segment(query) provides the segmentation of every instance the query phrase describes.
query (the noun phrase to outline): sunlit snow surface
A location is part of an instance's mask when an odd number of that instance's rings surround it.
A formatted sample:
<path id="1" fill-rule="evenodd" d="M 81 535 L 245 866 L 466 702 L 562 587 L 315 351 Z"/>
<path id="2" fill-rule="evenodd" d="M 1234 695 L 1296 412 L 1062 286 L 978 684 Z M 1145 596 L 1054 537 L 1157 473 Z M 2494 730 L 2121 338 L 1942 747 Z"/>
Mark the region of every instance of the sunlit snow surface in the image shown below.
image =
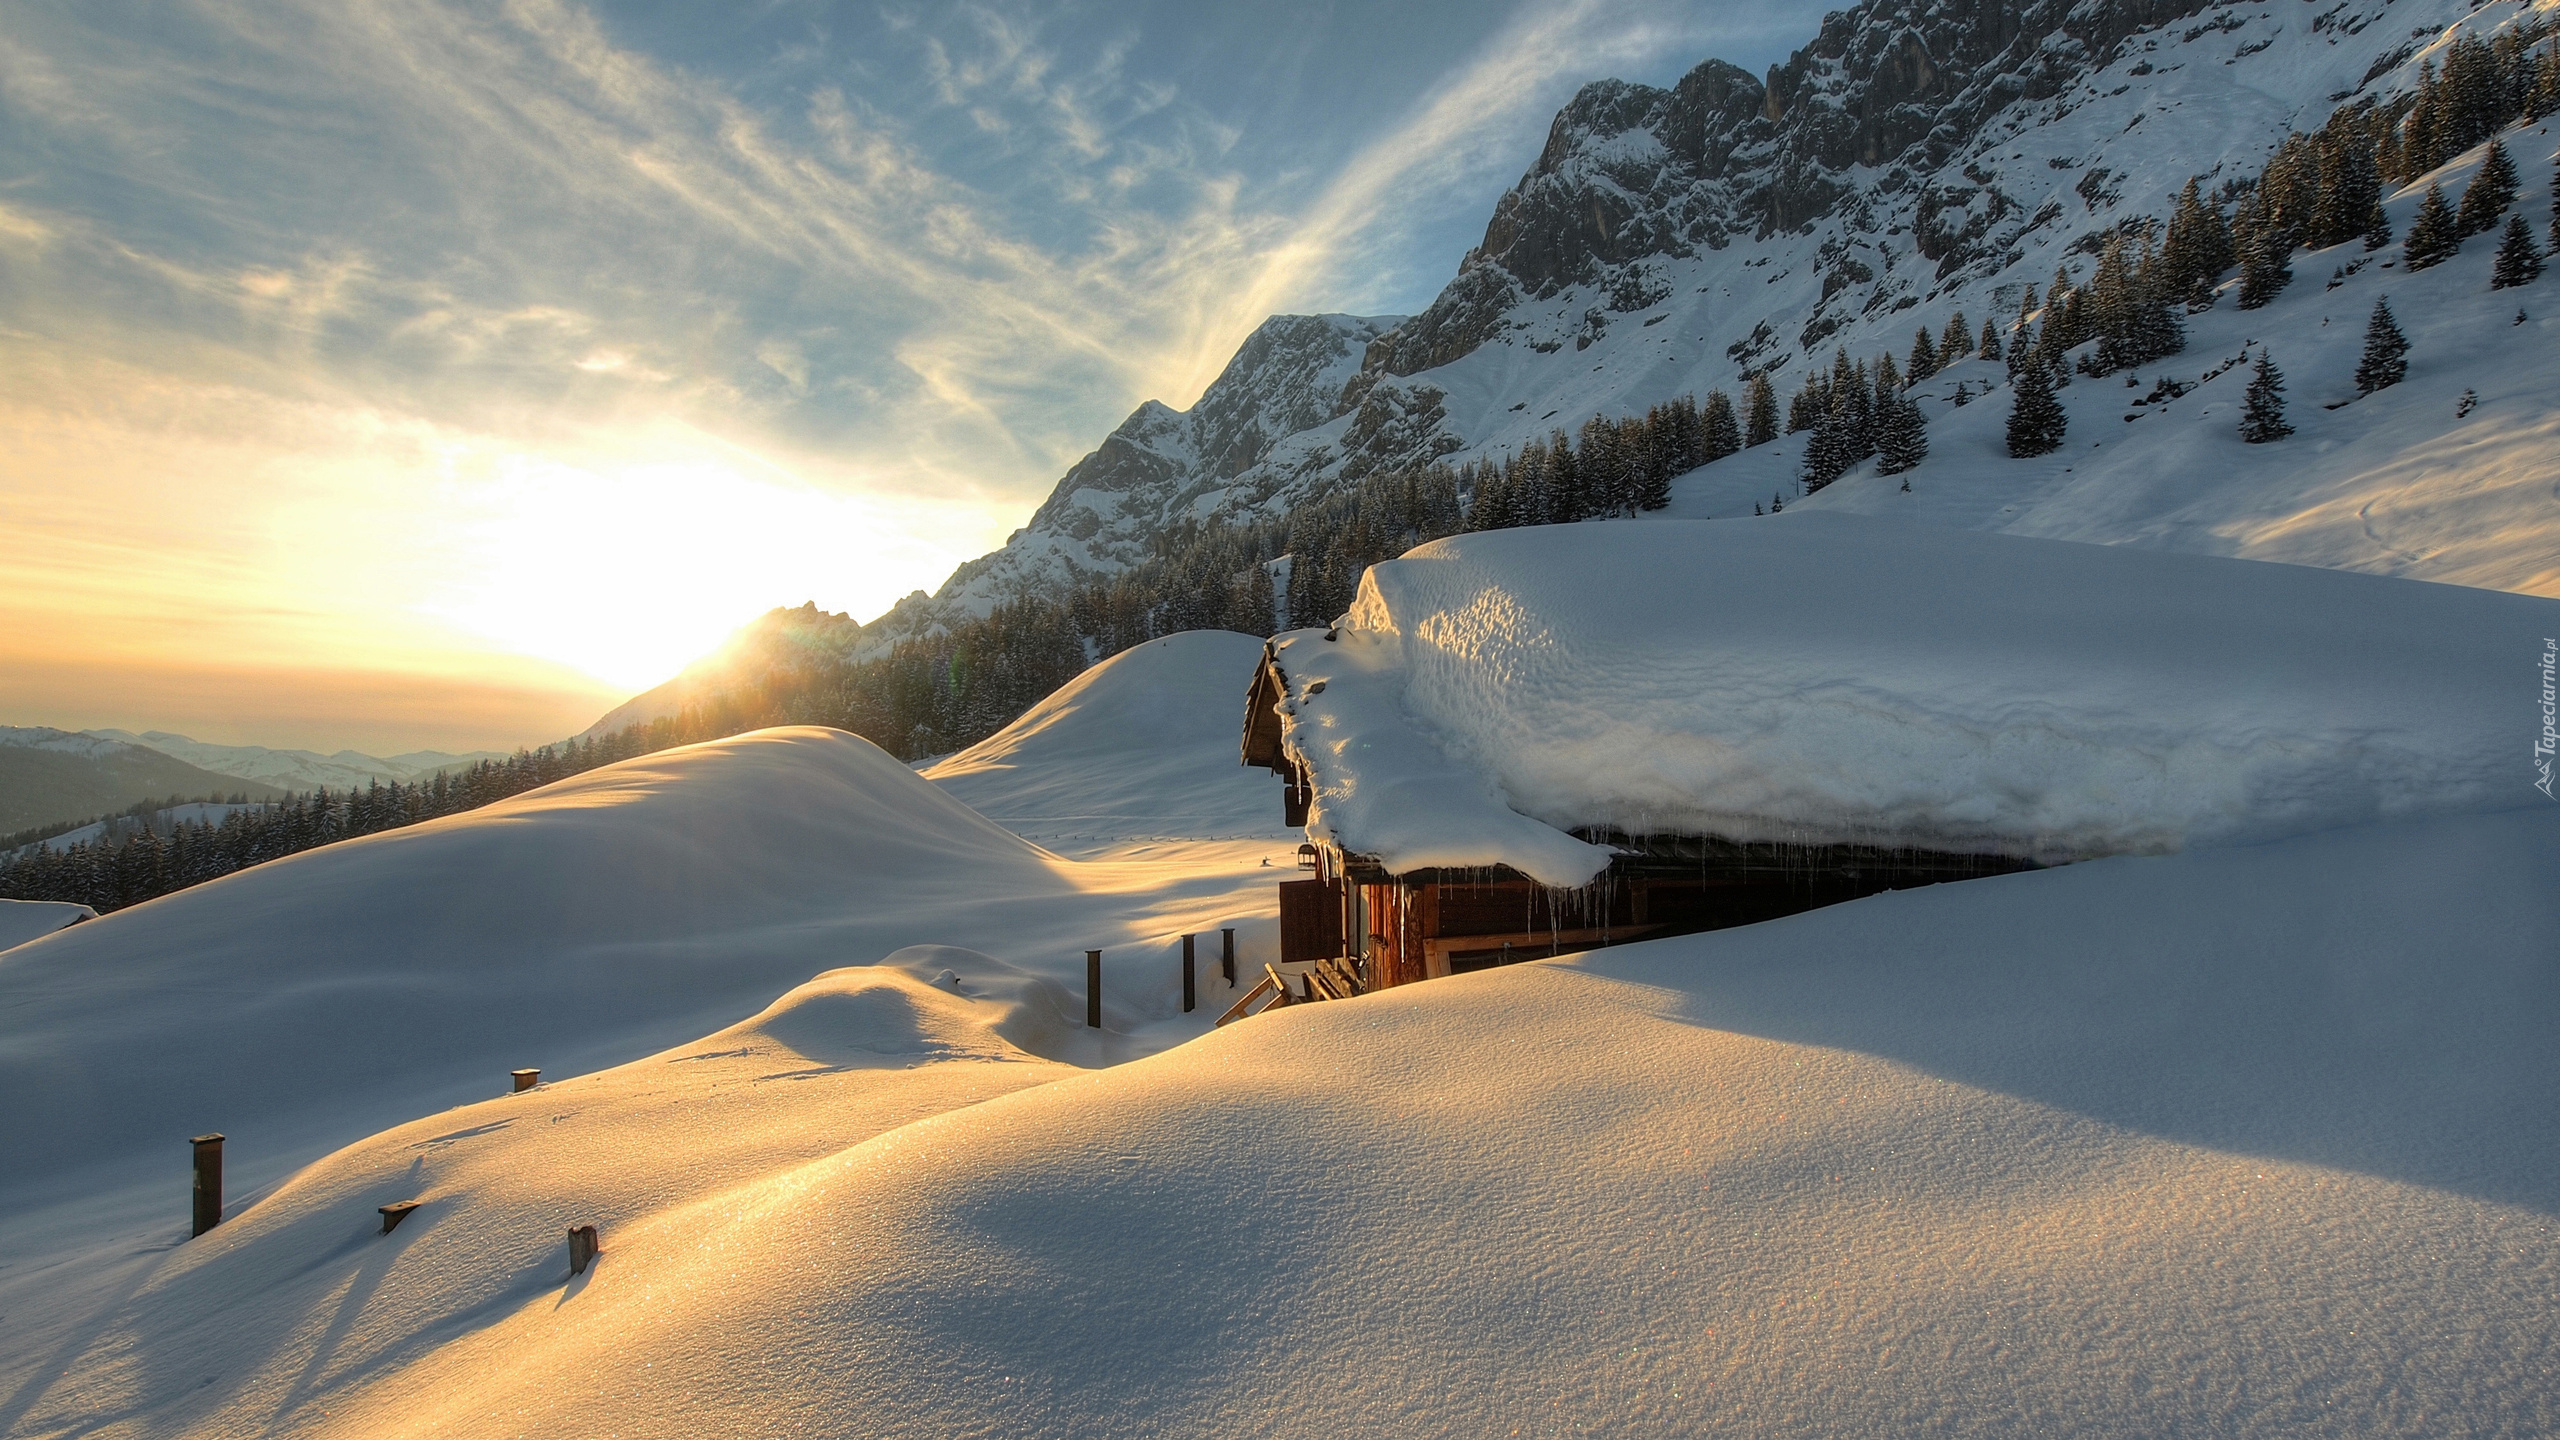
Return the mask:
<path id="1" fill-rule="evenodd" d="M 626 762 L 455 820 L 314 851 L 0 954 L 0 1436 L 1167 1435 L 2530 1435 L 2560 1427 L 2559 810 L 2528 790 L 2530 659 L 2491 643 L 2490 726 L 2512 728 L 2513 780 L 2413 819 L 2330 815 L 2337 828 L 1894 893 L 1782 921 L 1283 1010 L 1208 1033 L 1231 992 L 1205 963 L 1199 1011 L 1178 1012 L 1177 937 L 1237 924 L 1247 973 L 1272 954 L 1272 880 L 1292 875 L 1286 842 L 1221 838 L 1273 784 L 1235 761 L 1251 644 L 1215 637 L 1131 651 L 950 771 L 989 804 L 1118 835 L 1079 864 L 1007 832 L 869 744 L 826 730 L 778 730 Z M 2388 634 L 2475 598 L 2447 587 L 2315 575 L 2352 584 L 2327 604 Z M 186 1239 L 186 1137 L 230 1134 L 232 1216 L 206 1237 Z M 1681 526 L 1604 525 L 1492 538 L 1509 547 L 1623 542 L 1603 573 L 1625 574 Z M 2036 651 L 1995 676 L 2084 704 L 2099 669 Z M 2104 596 L 2129 552 L 1965 536 L 2056 560 Z M 1808 516 L 1734 531 L 1852 542 L 1887 525 Z M 1105 1029 L 1083 1027 L 1083 947 L 1106 950 Z M 2470 640 L 2448 631 L 2431 677 L 2464 701 Z M 567 1275 L 566 1226 L 601 1226 L 597 1266 Z M 1825 627 L 1772 604 L 1754 622 L 1818 647 Z M 2208 680 L 2258 652 L 2195 641 Z M 2125 702 L 2165 724 L 2183 701 L 2168 692 Z M 377 1206 L 422 1202 L 388 1237 Z M 523 1063 L 549 1083 L 502 1094 Z M 1711 553 L 1677 558 L 1705 588 Z"/>
<path id="2" fill-rule="evenodd" d="M 1066 684 L 995 735 L 924 770 L 927 779 L 996 822 L 1057 851 L 1084 857 L 1133 841 L 1276 840 L 1284 836 L 1281 790 L 1268 771 L 1243 769 L 1238 760 L 1246 689 L 1261 657 L 1262 639 L 1229 631 L 1195 631 L 1162 637 L 1115 656 Z"/>
<path id="3" fill-rule="evenodd" d="M 1584 882 L 1606 855 L 1556 831 L 1576 826 L 1714 834 L 1741 840 L 1874 841 L 2055 859 L 2257 841 L 2378 818 L 2538 802 L 2519 768 L 2521 677 L 2560 617 L 2555 600 L 2289 566 L 1948 530 L 1838 514 L 1787 514 L 1761 521 L 1578 525 L 1452 537 L 1371 569 L 1341 629 L 1282 636 L 1288 745 L 1311 761 L 1318 790 L 1312 828 L 1395 869 L 1505 863 L 1555 884 Z"/>
<path id="4" fill-rule="evenodd" d="M 2547 810 L 2365 827 L 2265 846 L 2139 858 L 1889 895 L 1784 921 L 1283 1011 L 1116 1069 L 1074 1073 L 1019 1053 L 908 967 L 830 974 L 732 1031 L 611 1071 L 429 1118 L 334 1154 L 209 1238 L 180 1246 L 164 1224 L 87 1325 L 28 1359 L 5 1421 L 30 1435 L 120 1416 L 132 1434 L 529 1435 L 1835 1435 L 2540 1434 L 2560 1424 L 2560 1008 L 2546 943 L 2560 917 L 2560 820 Z M 560 1223 L 602 1218 L 606 1251 L 589 1276 L 567 1278 Z M 394 1237 L 377 1236 L 372 1206 L 395 1196 L 427 1201 Z"/>

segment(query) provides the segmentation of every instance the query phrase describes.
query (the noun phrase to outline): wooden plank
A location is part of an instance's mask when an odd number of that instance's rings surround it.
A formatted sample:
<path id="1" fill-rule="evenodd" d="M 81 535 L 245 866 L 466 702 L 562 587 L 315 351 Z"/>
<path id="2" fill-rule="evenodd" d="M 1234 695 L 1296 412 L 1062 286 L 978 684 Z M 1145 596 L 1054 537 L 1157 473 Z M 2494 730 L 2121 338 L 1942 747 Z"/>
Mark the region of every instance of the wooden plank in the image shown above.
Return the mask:
<path id="1" fill-rule="evenodd" d="M 1343 890 L 1338 882 L 1317 879 L 1280 882 L 1281 963 L 1296 964 L 1343 954 Z"/>
<path id="2" fill-rule="evenodd" d="M 1328 975 L 1343 998 L 1350 998 L 1366 992 L 1355 972 L 1346 959 L 1330 959 L 1319 963 L 1319 969 Z"/>
<path id="3" fill-rule="evenodd" d="M 1221 1027 L 1246 1015 L 1253 1001 L 1268 992 L 1275 984 L 1274 978 L 1266 977 L 1250 989 L 1214 1022 L 1213 1028 Z"/>
<path id="4" fill-rule="evenodd" d="M 1497 950 L 1507 943 L 1524 958 L 1548 958 L 1553 955 L 1597 947 L 1604 943 L 1624 943 L 1641 939 L 1667 927 L 1657 925 L 1629 926 L 1552 931 L 1544 930 L 1503 934 L 1435 937 L 1425 942 L 1435 977 L 1448 975 L 1450 954 Z"/>

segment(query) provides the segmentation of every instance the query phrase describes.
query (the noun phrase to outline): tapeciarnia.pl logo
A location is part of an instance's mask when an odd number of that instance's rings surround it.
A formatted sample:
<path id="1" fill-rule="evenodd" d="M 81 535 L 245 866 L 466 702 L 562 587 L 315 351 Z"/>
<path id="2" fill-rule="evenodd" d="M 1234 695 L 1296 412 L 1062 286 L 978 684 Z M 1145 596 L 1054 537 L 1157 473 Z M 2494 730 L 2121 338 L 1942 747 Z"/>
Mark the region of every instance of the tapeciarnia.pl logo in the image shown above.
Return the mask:
<path id="1" fill-rule="evenodd" d="M 2539 702 L 2540 732 L 2534 744 L 2535 767 L 2538 775 L 2535 787 L 2549 798 L 2555 798 L 2553 788 L 2553 763 L 2555 747 L 2560 747 L 2560 730 L 2555 730 L 2555 715 L 2560 713 L 2560 698 L 2555 691 L 2555 670 L 2560 670 L 2560 648 L 2552 637 L 2544 637 L 2545 648 L 2539 660 L 2541 682 Z"/>

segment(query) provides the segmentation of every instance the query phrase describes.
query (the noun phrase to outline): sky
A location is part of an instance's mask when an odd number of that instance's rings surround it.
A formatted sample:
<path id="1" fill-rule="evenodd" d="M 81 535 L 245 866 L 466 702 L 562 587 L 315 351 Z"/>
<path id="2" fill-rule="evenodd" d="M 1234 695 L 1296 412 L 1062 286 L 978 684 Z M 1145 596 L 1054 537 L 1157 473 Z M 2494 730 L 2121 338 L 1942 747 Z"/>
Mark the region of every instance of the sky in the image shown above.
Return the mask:
<path id="1" fill-rule="evenodd" d="M 543 744 L 670 675 L 766 608 L 811 601 L 867 620 L 1021 526 L 1061 473 L 1146 398 L 1185 408 L 1271 312 L 1411 313 L 1437 293 L 1576 86 L 1606 76 L 1665 84 L 1711 54 L 1760 70 L 1812 36 L 1820 8 L 1771 0 L 1181 4 L 574 3 L 570 0 L 0 0 L 0 724 L 176 730 L 207 741 L 386 752 Z"/>

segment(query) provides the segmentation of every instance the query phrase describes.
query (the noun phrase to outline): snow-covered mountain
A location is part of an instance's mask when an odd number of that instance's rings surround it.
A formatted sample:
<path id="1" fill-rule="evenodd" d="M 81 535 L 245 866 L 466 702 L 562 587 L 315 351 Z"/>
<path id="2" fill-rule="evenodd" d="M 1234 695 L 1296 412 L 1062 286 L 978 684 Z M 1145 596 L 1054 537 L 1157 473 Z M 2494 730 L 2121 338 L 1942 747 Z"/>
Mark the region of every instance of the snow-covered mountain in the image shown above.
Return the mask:
<path id="1" fill-rule="evenodd" d="M 1412 318 L 1274 317 L 1188 413 L 1149 401 L 1075 468 L 1005 548 L 961 567 L 934 598 L 912 597 L 866 635 L 887 640 L 1079 574 L 1108 574 L 1144 556 L 1148 539 L 1185 520 L 1270 518 L 1387 467 L 1499 457 L 1594 415 L 1621 416 L 1767 374 L 1784 394 L 1841 346 L 1858 356 L 1909 350 L 1915 329 L 2009 318 L 2060 269 L 2085 282 L 2108 235 L 2157 233 L 2190 176 L 2212 189 L 2249 180 L 2289 131 L 2316 129 L 2338 105 L 2407 92 L 2460 34 L 2491 35 L 2552 9 L 2515 0 L 2349 0 L 2324 6 L 2164 0 L 1987 0 L 1960 4 L 1876 0 L 1827 17 L 1814 41 L 1761 79 L 1711 59 L 1667 89 L 1604 80 L 1585 87 L 1555 119 L 1548 141 L 1436 300 Z M 2530 504 L 2468 465 L 2450 405 L 2396 417 L 2365 470 L 2397 471 L 2430 516 L 2427 545 L 2288 553 L 2281 512 L 2260 514 L 2248 538 L 2168 524 L 2139 500 L 2095 511 L 2007 494 L 2004 457 L 1934 467 L 1946 483 L 1995 482 L 2004 503 L 1926 518 L 1965 526 L 2248 554 L 2533 591 L 2560 585 L 2560 571 L 2530 557 L 2560 553 L 2560 507 Z M 2365 312 L 2299 304 L 2251 315 L 2238 338 L 2288 355 L 2307 350 Z M 2265 511 L 2321 503 L 2322 446 L 2293 446 Z M 2530 127 L 2513 148 L 2527 185 L 2520 206 L 2538 217 L 2551 144 Z M 2505 336 L 2505 364 L 2543 365 L 2552 340 L 2538 326 Z M 2520 419 L 2497 463 L 2551 450 L 2545 426 Z M 2228 357 L 2194 347 L 2164 367 L 2191 382 Z M 2387 195 L 2401 230 L 2427 179 Z M 1768 468 L 1783 446 L 1721 462 L 1735 471 Z M 2473 241 L 2481 274 L 2457 277 L 2463 291 L 2484 289 L 2489 242 Z M 2318 254 L 2297 265 L 2312 287 L 2331 263 Z M 2358 293 L 2381 288 L 2395 246 Z M 2124 432 L 2135 451 L 2163 432 Z"/>
<path id="2" fill-rule="evenodd" d="M 1359 400 L 1355 385 L 1376 346 L 1406 323 L 1407 316 L 1273 315 L 1256 330 L 1188 412 L 1151 400 L 1143 404 L 1092 452 L 1070 469 L 1030 521 L 1004 548 L 959 567 L 935 599 L 993 600 L 1094 572 L 1110 573 L 1144 559 L 1152 536 L 1185 516 L 1276 512 L 1348 472 L 1356 477 L 1384 460 L 1429 458 L 1427 428 L 1438 416 L 1377 416 L 1361 430 L 1359 457 L 1313 456 L 1303 444 L 1275 460 L 1278 445 L 1350 418 Z M 942 612 L 919 592 L 891 612 L 883 636 L 910 633 Z"/>
<path id="3" fill-rule="evenodd" d="M 227 746 L 197 741 L 180 734 L 156 730 L 139 734 L 118 729 L 92 729 L 81 734 L 158 751 L 206 771 L 288 790 L 360 788 L 370 783 L 407 782 L 486 759 L 504 758 L 502 752 L 480 751 L 458 754 L 427 750 L 383 758 L 348 749 L 324 756 L 312 751 L 251 746 Z"/>
<path id="4" fill-rule="evenodd" d="M 66 825 L 148 799 L 246 792 L 253 799 L 280 798 L 281 791 L 268 784 L 221 773 L 113 734 L 67 732 L 46 727 L 0 727 L 0 831 L 16 831 L 60 821 Z"/>

